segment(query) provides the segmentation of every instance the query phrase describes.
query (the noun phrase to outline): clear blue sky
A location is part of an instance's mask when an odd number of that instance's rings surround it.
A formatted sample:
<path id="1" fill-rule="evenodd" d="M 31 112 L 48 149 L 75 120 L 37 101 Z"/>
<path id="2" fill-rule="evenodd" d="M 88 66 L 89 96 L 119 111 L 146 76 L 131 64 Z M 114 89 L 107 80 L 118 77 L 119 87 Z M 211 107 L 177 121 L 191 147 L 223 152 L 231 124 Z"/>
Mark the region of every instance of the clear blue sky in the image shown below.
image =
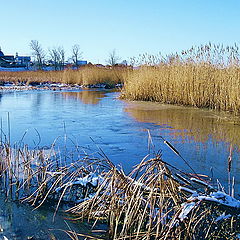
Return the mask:
<path id="1" fill-rule="evenodd" d="M 4 54 L 14 54 L 17 52 L 21 55 L 30 55 L 31 53 L 29 46 L 30 40 L 38 40 L 46 51 L 50 48 L 56 46 L 62 46 L 65 48 L 67 57 L 71 55 L 71 47 L 75 44 L 79 44 L 83 53 L 84 59 L 95 63 L 99 62 L 104 63 L 108 56 L 109 52 L 115 49 L 120 57 L 124 59 L 147 52 L 151 54 L 155 54 L 161 52 L 165 54 L 190 48 L 193 45 L 200 45 L 208 42 L 228 44 L 240 43 L 240 0 L 84 0 L 12 0 L 8 1 L 4 0 L 0 0 L 0 45 Z"/>

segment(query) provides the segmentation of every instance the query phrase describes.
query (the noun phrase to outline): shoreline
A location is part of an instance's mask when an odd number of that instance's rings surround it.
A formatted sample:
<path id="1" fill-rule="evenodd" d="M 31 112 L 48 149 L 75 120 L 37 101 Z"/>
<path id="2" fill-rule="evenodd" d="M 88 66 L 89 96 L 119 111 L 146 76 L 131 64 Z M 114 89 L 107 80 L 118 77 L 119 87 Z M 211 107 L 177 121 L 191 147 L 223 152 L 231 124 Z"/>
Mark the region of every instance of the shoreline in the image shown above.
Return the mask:
<path id="1" fill-rule="evenodd" d="M 115 86 L 111 86 L 107 84 L 91 84 L 85 85 L 73 84 L 53 83 L 48 82 L 44 83 L 23 84 L 22 83 L 18 84 L 16 84 L 12 82 L 8 83 L 6 83 L 2 85 L 0 85 L 0 92 L 18 91 L 45 90 L 59 91 L 66 90 L 71 90 L 90 89 L 94 88 L 103 89 L 118 89 L 122 88 L 122 85 L 120 84 L 116 84 Z"/>

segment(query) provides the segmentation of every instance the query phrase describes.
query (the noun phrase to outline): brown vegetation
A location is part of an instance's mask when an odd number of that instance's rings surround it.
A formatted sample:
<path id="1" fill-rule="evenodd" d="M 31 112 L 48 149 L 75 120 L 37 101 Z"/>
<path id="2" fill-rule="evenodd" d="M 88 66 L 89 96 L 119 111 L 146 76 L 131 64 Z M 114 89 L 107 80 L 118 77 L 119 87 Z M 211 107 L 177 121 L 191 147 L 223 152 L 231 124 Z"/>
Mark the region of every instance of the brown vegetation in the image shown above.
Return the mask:
<path id="1" fill-rule="evenodd" d="M 2 182 L 8 195 L 20 200 L 30 203 L 38 209 L 46 200 L 56 202 L 56 210 L 58 209 L 60 202 L 71 201 L 76 205 L 68 210 L 77 219 L 87 220 L 94 226 L 99 222 L 107 224 L 108 228 L 109 239 L 211 239 L 236 239 L 240 229 L 239 222 L 240 202 L 225 193 L 220 189 L 217 190 L 209 184 L 209 179 L 205 176 L 194 173 L 186 173 L 163 161 L 159 153 L 153 158 L 145 158 L 127 175 L 112 164 L 102 151 L 103 159 L 86 156 L 70 163 L 66 162 L 53 148 L 48 151 L 40 150 L 29 150 L 27 146 L 11 149 L 9 145 L 2 143 L 0 150 L 0 174 Z M 168 142 L 164 141 L 181 159 L 185 161 L 177 150 Z M 78 239 L 81 234 L 66 232 L 73 239 Z M 97 237 L 90 237 L 96 239 L 101 239 Z"/>
<path id="2" fill-rule="evenodd" d="M 44 82 L 51 82 L 69 84 L 73 84 L 86 85 L 84 86 L 95 84 L 106 84 L 110 86 L 114 86 L 119 83 L 123 83 L 124 74 L 126 74 L 127 68 L 100 68 L 93 66 L 87 66 L 80 68 L 77 70 L 67 69 L 63 71 L 34 71 L 12 72 L 6 72 L 0 71 L 0 81 L 5 82 L 23 83 L 29 84 L 39 82 L 39 83 Z"/>
<path id="3" fill-rule="evenodd" d="M 197 48 L 192 48 L 179 54 L 170 55 L 165 58 L 161 56 L 155 57 L 144 54 L 140 60 L 141 67 L 126 77 L 124 91 L 121 97 L 132 100 L 155 101 L 165 103 L 187 105 L 204 108 L 208 108 L 233 112 L 239 115 L 240 111 L 240 63 L 238 46 L 224 48 L 223 46 L 210 44 Z"/>

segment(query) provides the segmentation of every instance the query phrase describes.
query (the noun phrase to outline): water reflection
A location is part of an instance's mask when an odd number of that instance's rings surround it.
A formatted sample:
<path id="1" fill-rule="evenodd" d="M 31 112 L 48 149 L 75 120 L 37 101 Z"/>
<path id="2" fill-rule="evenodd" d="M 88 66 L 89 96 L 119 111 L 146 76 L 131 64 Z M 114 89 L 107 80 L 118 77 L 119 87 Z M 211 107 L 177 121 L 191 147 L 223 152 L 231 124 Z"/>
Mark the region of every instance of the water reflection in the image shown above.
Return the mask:
<path id="1" fill-rule="evenodd" d="M 74 98 L 81 101 L 85 104 L 90 104 L 94 105 L 99 104 L 100 100 L 104 97 L 105 97 L 105 92 L 95 91 L 83 91 L 79 92 L 63 92 L 62 95 L 63 95 L 65 99 Z"/>
<path id="2" fill-rule="evenodd" d="M 229 114 L 225 113 L 218 113 L 214 111 L 204 110 L 175 106 L 158 104 L 156 103 L 142 103 L 132 103 L 128 104 L 125 110 L 129 115 L 133 117 L 138 121 L 158 124 L 165 128 L 169 127 L 170 133 L 173 137 L 180 137 L 184 140 L 191 140 L 198 141 L 203 143 L 207 141 L 211 138 L 217 141 L 222 141 L 230 143 L 236 145 L 240 148 L 240 118 L 233 118 Z"/>
<path id="3" fill-rule="evenodd" d="M 41 108 L 42 103 L 44 99 L 43 94 L 36 94 L 31 96 L 32 100 L 31 103 L 32 101 L 32 112 L 35 112 L 33 113 L 39 115 Z"/>

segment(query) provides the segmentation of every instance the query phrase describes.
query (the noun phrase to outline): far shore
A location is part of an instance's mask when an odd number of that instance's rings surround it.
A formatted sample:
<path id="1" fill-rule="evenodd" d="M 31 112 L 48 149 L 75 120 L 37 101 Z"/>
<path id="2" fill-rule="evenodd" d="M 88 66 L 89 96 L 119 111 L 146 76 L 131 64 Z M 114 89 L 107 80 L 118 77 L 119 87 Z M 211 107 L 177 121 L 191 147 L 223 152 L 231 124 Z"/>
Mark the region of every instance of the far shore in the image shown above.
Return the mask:
<path id="1" fill-rule="evenodd" d="M 240 79 L 239 75 L 240 67 L 240 61 L 237 47 L 227 48 L 221 48 L 217 45 L 212 45 L 208 45 L 184 51 L 180 54 L 173 54 L 166 57 L 154 57 L 150 55 L 144 55 L 143 59 L 137 60 L 138 65 L 122 66 L 114 65 L 108 68 L 93 66 L 85 66 L 75 70 L 69 69 L 58 71 L 44 71 L 0 72 L 0 82 L 5 90 L 5 83 L 9 82 L 14 83 L 17 87 L 12 87 L 12 90 L 47 89 L 56 90 L 76 88 L 103 88 L 112 89 L 117 87 L 122 89 L 121 98 L 128 100 L 157 102 L 169 104 L 188 106 L 211 109 L 219 111 L 230 112 L 238 117 L 240 113 L 240 100 L 239 96 L 240 88 Z M 24 86 L 19 87 L 22 83 Z"/>
<path id="2" fill-rule="evenodd" d="M 122 87 L 122 85 L 121 84 L 117 84 L 114 86 L 110 86 L 106 84 L 91 84 L 87 85 L 71 84 L 56 83 L 46 82 L 41 83 L 39 82 L 27 84 L 22 82 L 17 84 L 16 84 L 13 82 L 5 82 L 7 83 L 2 83 L 0 86 L 0 92 L 17 91 L 39 90 L 50 90 L 54 91 L 71 90 L 89 89 L 93 88 L 104 89 L 111 89 L 115 88 L 118 89 Z"/>

